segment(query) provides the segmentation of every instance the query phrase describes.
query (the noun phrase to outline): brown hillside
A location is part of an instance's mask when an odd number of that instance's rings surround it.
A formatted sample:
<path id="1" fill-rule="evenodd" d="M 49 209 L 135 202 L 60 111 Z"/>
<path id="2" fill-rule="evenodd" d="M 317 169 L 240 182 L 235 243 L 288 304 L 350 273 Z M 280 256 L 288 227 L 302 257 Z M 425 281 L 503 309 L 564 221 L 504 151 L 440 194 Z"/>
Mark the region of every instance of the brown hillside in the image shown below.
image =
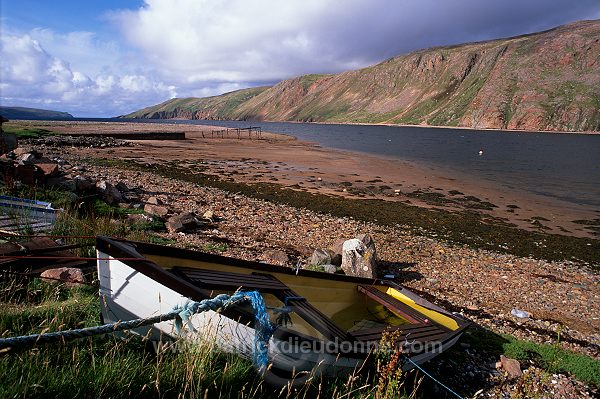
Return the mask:
<path id="1" fill-rule="evenodd" d="M 409 124 L 533 130 L 600 131 L 600 21 L 583 21 L 539 33 L 499 40 L 422 50 L 396 57 L 368 68 L 331 75 L 307 75 L 283 81 L 270 88 L 250 89 L 204 99 L 177 99 L 127 115 L 131 117 L 214 119 L 247 119 L 326 122 Z"/>

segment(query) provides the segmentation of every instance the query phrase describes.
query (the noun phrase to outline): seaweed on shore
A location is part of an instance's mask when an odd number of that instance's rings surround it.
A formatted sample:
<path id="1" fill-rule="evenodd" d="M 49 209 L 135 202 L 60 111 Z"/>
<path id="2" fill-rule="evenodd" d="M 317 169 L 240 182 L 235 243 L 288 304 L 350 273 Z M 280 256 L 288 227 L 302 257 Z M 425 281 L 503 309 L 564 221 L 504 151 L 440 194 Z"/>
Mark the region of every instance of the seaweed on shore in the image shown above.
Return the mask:
<path id="1" fill-rule="evenodd" d="M 429 235 L 444 239 L 453 243 L 468 245 L 472 247 L 510 253 L 519 256 L 529 256 L 540 259 L 564 261 L 576 261 L 589 263 L 597 271 L 600 267 L 600 240 L 575 237 L 520 229 L 507 224 L 491 222 L 479 213 L 471 211 L 454 212 L 437 209 L 429 209 L 401 202 L 376 199 L 357 199 L 305 192 L 287 188 L 279 184 L 262 182 L 254 183 L 245 183 L 221 180 L 213 176 L 201 173 L 192 173 L 188 170 L 178 167 L 176 163 L 154 165 L 150 168 L 132 161 L 117 161 L 111 160 L 104 163 L 110 166 L 118 166 L 139 170 L 149 171 L 161 176 L 217 188 L 255 198 L 329 214 L 340 217 L 349 217 L 388 226 L 401 225 L 417 230 L 421 234 Z M 102 160 L 92 161 L 103 164 Z"/>

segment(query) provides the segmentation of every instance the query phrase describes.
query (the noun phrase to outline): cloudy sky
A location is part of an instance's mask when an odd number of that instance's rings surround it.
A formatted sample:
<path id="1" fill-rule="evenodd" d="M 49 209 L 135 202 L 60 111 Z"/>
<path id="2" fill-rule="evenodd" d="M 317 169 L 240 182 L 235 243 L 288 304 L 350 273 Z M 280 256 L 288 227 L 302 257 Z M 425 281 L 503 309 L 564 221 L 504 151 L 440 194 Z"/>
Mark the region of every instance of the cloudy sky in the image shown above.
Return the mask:
<path id="1" fill-rule="evenodd" d="M 60 110 L 81 117 L 109 117 L 123 114 L 176 97 L 209 96 L 246 87 L 268 84 L 300 74 L 337 72 L 362 67 L 420 48 L 503 37 L 538 31 L 578 20 L 600 18 L 600 0 L 216 0 L 105 0 L 101 1 L 61 0 L 0 0 L 0 104 Z"/>

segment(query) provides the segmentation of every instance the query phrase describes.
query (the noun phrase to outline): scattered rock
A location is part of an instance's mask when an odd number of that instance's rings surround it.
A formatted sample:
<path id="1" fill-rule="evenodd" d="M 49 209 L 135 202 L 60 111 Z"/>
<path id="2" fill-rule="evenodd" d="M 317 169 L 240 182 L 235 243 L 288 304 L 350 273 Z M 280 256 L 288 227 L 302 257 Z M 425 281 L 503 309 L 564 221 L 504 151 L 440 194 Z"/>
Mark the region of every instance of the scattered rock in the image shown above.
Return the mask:
<path id="1" fill-rule="evenodd" d="M 205 212 L 202 217 L 206 220 L 210 222 L 215 222 L 216 220 L 216 216 L 215 216 L 213 211 L 211 210 L 209 210 Z"/>
<path id="2" fill-rule="evenodd" d="M 18 147 L 12 151 L 13 153 L 16 157 L 20 157 L 28 152 L 25 148 L 21 147 Z"/>
<path id="3" fill-rule="evenodd" d="M 311 257 L 308 262 L 311 265 L 315 265 L 317 266 L 322 265 L 331 264 L 331 257 L 329 251 L 322 249 L 315 249 Z"/>
<path id="4" fill-rule="evenodd" d="M 50 187 L 55 187 L 69 191 L 73 192 L 77 191 L 76 181 L 72 179 L 67 178 L 64 176 L 57 176 L 55 177 L 51 177 L 46 180 L 46 185 Z"/>
<path id="5" fill-rule="evenodd" d="M 518 360 L 508 358 L 501 354 L 500 359 L 500 363 L 503 370 L 506 371 L 511 378 L 517 378 L 521 377 L 523 373 L 522 373 L 520 364 Z"/>
<path id="6" fill-rule="evenodd" d="M 78 268 L 71 268 L 63 267 L 61 268 L 49 269 L 41 273 L 40 277 L 46 281 L 53 282 L 64 282 L 70 285 L 78 285 L 86 283 L 85 277 L 82 270 Z"/>
<path id="7" fill-rule="evenodd" d="M 75 187 L 76 191 L 83 192 L 88 192 L 92 191 L 94 187 L 94 183 L 88 179 L 84 177 L 80 176 L 76 176 L 74 179 Z"/>
<path id="8" fill-rule="evenodd" d="M 344 239 L 339 239 L 333 244 L 329 250 L 331 258 L 331 264 L 338 266 L 341 266 L 342 262 L 342 253 L 343 245 L 345 241 Z"/>
<path id="9" fill-rule="evenodd" d="M 264 253 L 264 257 L 266 261 L 273 264 L 282 265 L 288 265 L 289 263 L 289 258 L 287 254 L 283 251 L 279 250 L 269 250 Z"/>
<path id="10" fill-rule="evenodd" d="M 165 207 L 160 205 L 149 204 L 145 204 L 144 209 L 145 212 L 149 214 L 157 216 L 162 217 L 166 216 L 169 212 L 168 208 Z"/>
<path id="11" fill-rule="evenodd" d="M 117 203 L 122 202 L 123 198 L 119 190 L 110 183 L 104 180 L 100 180 L 96 185 L 97 190 L 101 195 L 103 200 L 109 204 L 114 205 L 119 204 Z"/>
<path id="12" fill-rule="evenodd" d="M 124 193 L 130 191 L 129 187 L 123 182 L 121 181 L 119 181 L 115 186 L 117 190 L 118 190 L 122 193 Z"/>
<path id="13" fill-rule="evenodd" d="M 138 222 L 149 222 L 153 221 L 153 218 L 150 216 L 143 214 L 128 214 L 127 217 L 127 219 L 135 223 Z"/>
<path id="14" fill-rule="evenodd" d="M 331 273 L 336 273 L 338 269 L 335 265 L 331 264 L 325 264 L 327 265 L 323 265 L 323 268 L 324 272 Z"/>
<path id="15" fill-rule="evenodd" d="M 24 165 L 29 165 L 33 164 L 36 158 L 34 154 L 30 153 L 24 153 L 19 159 L 19 164 Z"/>
<path id="16" fill-rule="evenodd" d="M 34 162 L 35 166 L 42 174 L 42 175 L 46 177 L 53 176 L 57 175 L 59 172 L 59 168 L 58 164 L 52 161 L 47 159 L 42 159 L 44 160 L 37 160 Z"/>
<path id="17" fill-rule="evenodd" d="M 170 233 L 184 233 L 192 231 L 202 226 L 202 222 L 198 220 L 194 214 L 189 212 L 176 215 L 170 217 L 165 224 L 165 226 Z"/>
<path id="18" fill-rule="evenodd" d="M 104 137 L 96 135 L 78 136 L 57 135 L 53 136 L 44 136 L 37 138 L 23 140 L 23 143 L 37 146 L 38 147 L 76 147 L 99 148 L 115 147 L 132 146 L 131 142 L 125 140 L 121 140 L 109 137 Z"/>
<path id="19" fill-rule="evenodd" d="M 163 203 L 160 199 L 154 196 L 152 196 L 147 199 L 146 203 L 152 205 L 162 205 Z"/>

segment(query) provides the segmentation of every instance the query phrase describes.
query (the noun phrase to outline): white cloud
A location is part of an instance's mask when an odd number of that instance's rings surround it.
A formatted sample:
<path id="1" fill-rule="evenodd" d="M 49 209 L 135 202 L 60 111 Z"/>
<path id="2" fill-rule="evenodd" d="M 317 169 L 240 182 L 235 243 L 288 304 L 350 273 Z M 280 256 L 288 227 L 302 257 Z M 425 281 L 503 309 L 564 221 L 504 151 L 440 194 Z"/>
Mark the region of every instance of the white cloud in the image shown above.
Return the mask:
<path id="1" fill-rule="evenodd" d="M 138 9 L 112 11 L 105 20 L 115 23 L 122 37 L 106 37 L 94 32 L 59 32 L 44 27 L 25 32 L 11 30 L 5 19 L 0 19 L 2 31 L 0 43 L 0 102 L 5 105 L 36 106 L 50 104 L 79 116 L 112 116 L 126 113 L 177 96 L 208 96 L 252 86 L 261 85 L 306 73 L 326 73 L 358 68 L 418 48 L 514 35 L 545 29 L 570 21 L 600 16 L 599 0 L 579 0 L 575 2 L 560 0 L 505 0 L 499 3 L 476 0 L 347 0 L 342 2 L 329 0 L 146 0 Z"/>
<path id="2" fill-rule="evenodd" d="M 117 74 L 109 73 L 100 73 L 92 78 L 82 71 L 73 70 L 68 62 L 47 52 L 38 40 L 27 34 L 22 36 L 10 35 L 3 35 L 0 39 L 1 74 L 2 80 L 0 101 L 5 105 L 15 105 L 35 107 L 52 105 L 57 109 L 70 112 L 77 116 L 114 116 L 132 111 L 147 105 L 160 102 L 177 95 L 175 87 L 156 80 L 149 76 L 132 73 Z M 45 38 L 53 47 L 57 44 L 47 37 L 55 37 L 51 34 Z"/>
<path id="3" fill-rule="evenodd" d="M 37 28 L 28 33 L 32 38 L 42 44 L 46 51 L 61 59 L 68 60 L 72 68 L 77 70 L 84 71 L 88 75 L 94 76 L 108 70 L 122 69 L 127 66 L 122 59 L 122 51 L 118 43 L 113 40 L 100 40 L 95 33 L 86 31 L 78 31 L 63 33 L 58 33 L 50 29 L 44 28 Z"/>
<path id="4" fill-rule="evenodd" d="M 252 2 L 241 0 L 222 1 L 204 0 L 175 0 L 171 1 L 147 0 L 145 6 L 138 10 L 120 12 L 113 15 L 125 36 L 133 46 L 140 49 L 164 74 L 173 75 L 183 83 L 210 81 L 234 82 L 245 81 L 272 81 L 284 77 L 310 72 L 335 71 L 353 66 L 356 59 L 338 59 L 329 44 L 330 40 L 318 26 L 337 15 L 338 3 L 328 0 L 280 1 L 257 0 Z M 361 2 L 349 0 L 343 6 L 358 10 Z"/>

